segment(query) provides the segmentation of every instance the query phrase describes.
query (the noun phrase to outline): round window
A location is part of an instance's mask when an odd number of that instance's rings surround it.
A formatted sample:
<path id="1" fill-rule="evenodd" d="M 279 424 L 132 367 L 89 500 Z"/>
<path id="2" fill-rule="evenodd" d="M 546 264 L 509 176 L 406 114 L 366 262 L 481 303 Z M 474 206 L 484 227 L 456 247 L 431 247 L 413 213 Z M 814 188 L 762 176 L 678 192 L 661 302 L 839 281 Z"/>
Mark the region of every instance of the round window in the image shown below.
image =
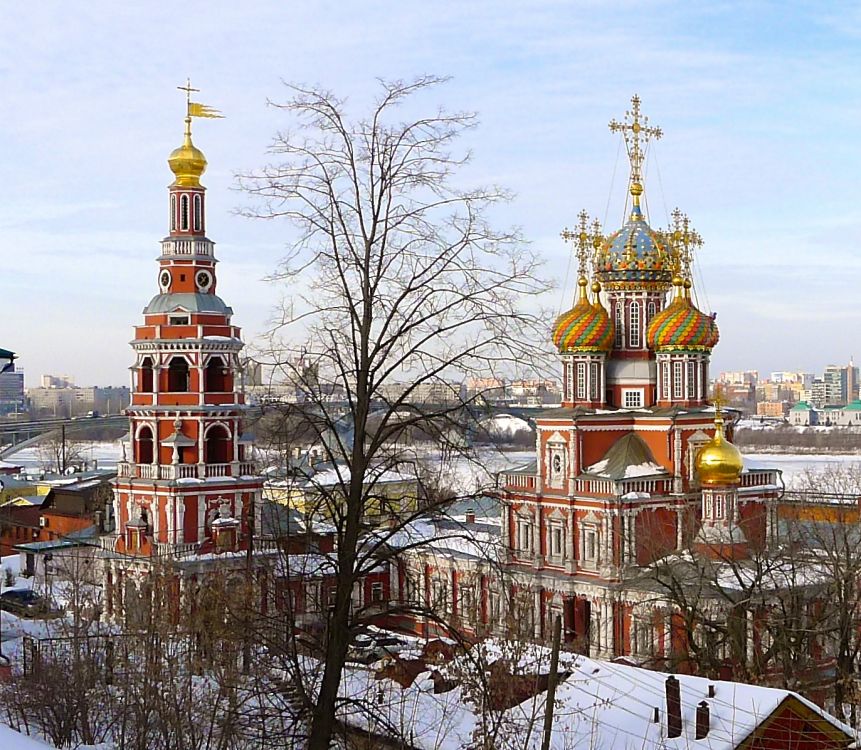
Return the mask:
<path id="1" fill-rule="evenodd" d="M 161 272 L 159 279 L 159 283 L 163 291 L 166 291 L 170 287 L 171 279 L 171 275 L 169 271 L 165 270 Z"/>

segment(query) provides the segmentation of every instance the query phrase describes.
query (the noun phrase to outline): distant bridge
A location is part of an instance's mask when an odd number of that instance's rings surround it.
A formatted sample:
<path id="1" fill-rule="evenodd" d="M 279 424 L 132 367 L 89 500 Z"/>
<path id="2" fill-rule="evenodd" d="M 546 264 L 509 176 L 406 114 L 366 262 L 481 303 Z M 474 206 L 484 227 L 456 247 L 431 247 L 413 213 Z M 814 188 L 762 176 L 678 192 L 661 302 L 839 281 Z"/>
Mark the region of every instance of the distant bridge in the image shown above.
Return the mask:
<path id="1" fill-rule="evenodd" d="M 103 417 L 81 417 L 73 419 L 64 418 L 11 422 L 0 422 L 0 459 L 10 457 L 19 451 L 38 443 L 51 433 L 65 433 L 66 439 L 86 439 L 86 434 L 103 427 L 118 428 L 128 425 L 128 417 L 121 415 L 112 415 Z"/>

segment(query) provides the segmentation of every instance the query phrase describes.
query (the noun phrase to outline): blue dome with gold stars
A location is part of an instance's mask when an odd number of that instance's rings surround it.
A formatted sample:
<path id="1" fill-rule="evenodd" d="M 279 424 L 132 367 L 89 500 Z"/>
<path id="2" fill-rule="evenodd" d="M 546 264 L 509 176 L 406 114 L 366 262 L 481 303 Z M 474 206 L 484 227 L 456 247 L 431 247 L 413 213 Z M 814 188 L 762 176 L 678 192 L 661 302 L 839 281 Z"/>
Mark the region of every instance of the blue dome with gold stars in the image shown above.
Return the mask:
<path id="1" fill-rule="evenodd" d="M 597 276 L 607 290 L 638 287 L 666 290 L 670 287 L 673 276 L 670 252 L 662 235 L 649 227 L 640 209 L 639 202 L 635 201 L 631 216 L 622 228 L 609 236 L 597 251 L 596 262 Z"/>

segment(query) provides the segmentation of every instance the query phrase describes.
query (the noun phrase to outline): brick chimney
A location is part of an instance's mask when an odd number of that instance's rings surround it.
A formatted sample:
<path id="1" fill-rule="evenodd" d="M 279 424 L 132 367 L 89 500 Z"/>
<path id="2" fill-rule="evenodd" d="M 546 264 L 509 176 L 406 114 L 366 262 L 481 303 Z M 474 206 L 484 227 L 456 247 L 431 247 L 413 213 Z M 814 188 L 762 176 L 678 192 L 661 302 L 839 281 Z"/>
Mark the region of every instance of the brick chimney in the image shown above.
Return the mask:
<path id="1" fill-rule="evenodd" d="M 681 702 L 680 685 L 678 679 L 671 675 L 667 678 L 666 683 L 667 723 L 667 738 L 673 738 L 681 736 L 682 730 Z"/>
<path id="2" fill-rule="evenodd" d="M 710 711 L 708 702 L 703 701 L 698 704 L 696 711 L 696 726 L 695 739 L 704 739 L 708 734 L 710 727 Z"/>

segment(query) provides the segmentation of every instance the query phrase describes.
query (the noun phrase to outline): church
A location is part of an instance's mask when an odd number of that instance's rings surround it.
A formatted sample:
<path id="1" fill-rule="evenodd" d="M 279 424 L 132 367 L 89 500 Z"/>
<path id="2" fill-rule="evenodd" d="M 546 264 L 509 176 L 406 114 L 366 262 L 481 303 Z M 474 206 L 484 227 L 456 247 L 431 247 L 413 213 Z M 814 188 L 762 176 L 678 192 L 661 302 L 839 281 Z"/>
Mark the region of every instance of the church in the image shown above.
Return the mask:
<path id="1" fill-rule="evenodd" d="M 167 159 L 174 178 L 168 189 L 168 234 L 162 241 L 156 272 L 157 292 L 143 310 L 143 324 L 136 326 L 133 340 L 132 395 L 129 413 L 129 450 L 114 482 L 114 512 L 118 534 L 104 539 L 106 616 L 116 619 L 129 619 L 148 610 L 156 567 L 169 568 L 169 600 L 174 606 L 216 568 L 220 579 L 242 580 L 251 530 L 259 528 L 263 481 L 251 461 L 251 438 L 243 429 L 246 407 L 238 376 L 240 369 L 241 331 L 233 322 L 233 310 L 218 296 L 214 242 L 207 237 L 205 189 L 199 181 L 207 165 L 204 154 L 192 143 L 191 118 L 219 116 L 207 106 L 191 101 L 188 85 L 184 141 Z"/>
<path id="2" fill-rule="evenodd" d="M 562 234 L 575 244 L 579 273 L 575 303 L 554 322 L 551 335 L 562 366 L 563 407 L 542 412 L 537 419 L 536 464 L 504 475 L 502 534 L 511 573 L 535 638 L 547 638 L 555 615 L 563 617 L 566 640 L 599 657 L 670 655 L 674 638 L 669 608 L 656 605 L 655 591 L 629 582 L 654 561 L 684 550 L 716 559 L 741 559 L 753 548 L 762 548 L 770 534 L 779 479 L 777 471 L 746 471 L 739 451 L 731 443 L 732 427 L 709 401 L 709 359 L 719 337 L 715 316 L 696 307 L 691 262 L 702 241 L 678 209 L 668 230 L 655 231 L 644 211 L 643 161 L 647 144 L 663 134 L 640 113 L 640 99 L 635 96 L 623 122 L 610 122 L 611 131 L 622 133 L 630 161 L 629 198 L 630 212 L 624 226 L 607 236 L 581 211 L 578 230 Z"/>

